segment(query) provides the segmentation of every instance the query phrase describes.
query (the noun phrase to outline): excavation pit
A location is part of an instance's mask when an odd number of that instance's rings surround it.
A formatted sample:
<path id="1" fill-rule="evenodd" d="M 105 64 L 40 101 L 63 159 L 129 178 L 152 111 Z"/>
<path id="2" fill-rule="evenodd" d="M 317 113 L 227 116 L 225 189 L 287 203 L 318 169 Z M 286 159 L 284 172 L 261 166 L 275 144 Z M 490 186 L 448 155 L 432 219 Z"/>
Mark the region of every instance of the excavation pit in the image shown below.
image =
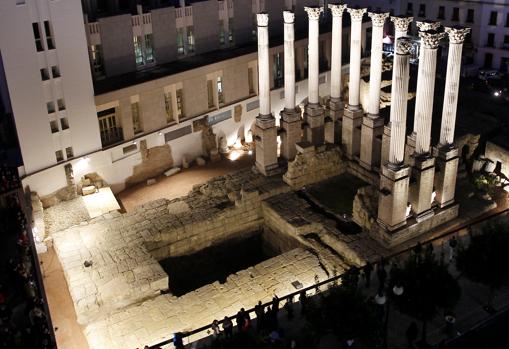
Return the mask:
<path id="1" fill-rule="evenodd" d="M 169 277 L 169 292 L 176 296 L 181 296 L 213 282 L 225 283 L 229 275 L 231 275 L 298 247 L 302 247 L 297 241 L 290 237 L 275 233 L 267 229 L 247 234 L 241 234 L 242 237 L 228 240 L 188 255 L 172 257 L 161 260 L 160 264 Z"/>

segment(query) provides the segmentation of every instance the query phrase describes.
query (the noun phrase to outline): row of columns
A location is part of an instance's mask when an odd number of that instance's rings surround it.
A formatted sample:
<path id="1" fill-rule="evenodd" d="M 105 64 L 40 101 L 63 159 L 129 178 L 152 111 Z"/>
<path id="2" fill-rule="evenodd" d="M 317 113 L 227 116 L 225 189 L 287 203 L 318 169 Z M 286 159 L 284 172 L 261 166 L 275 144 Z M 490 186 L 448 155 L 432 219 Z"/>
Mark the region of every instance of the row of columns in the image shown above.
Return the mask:
<path id="1" fill-rule="evenodd" d="M 457 28 L 446 28 L 450 43 L 445 96 L 439 147 L 431 150 L 431 127 L 438 44 L 445 34 L 438 32 L 440 23 L 427 21 L 417 23 L 421 44 L 413 135 L 406 137 L 406 125 L 409 73 L 409 58 L 412 42 L 406 36 L 412 17 L 390 17 L 396 28 L 390 123 L 384 127 L 383 119 L 379 116 L 382 64 L 383 29 L 388 13 L 367 13 L 373 23 L 368 112 L 365 116 L 360 105 L 361 35 L 362 19 L 367 10 L 361 8 L 347 9 L 346 5 L 328 4 L 333 16 L 331 68 L 331 100 L 329 106 L 330 116 L 325 119 L 325 111 L 319 100 L 319 65 L 318 48 L 320 7 L 305 7 L 309 19 L 308 74 L 308 100 L 301 120 L 301 111 L 295 104 L 294 14 L 288 11 L 284 11 L 285 106 L 281 113 L 281 129 L 277 130 L 274 117 L 271 113 L 270 98 L 268 27 L 268 14 L 257 15 L 258 27 L 259 83 L 260 113 L 256 120 L 256 166 L 264 175 L 270 175 L 277 170 L 277 134 L 281 136 L 281 155 L 288 161 L 295 157 L 295 144 L 301 140 L 302 128 L 304 132 L 304 139 L 315 145 L 334 142 L 334 128 L 327 128 L 343 113 L 341 141 L 347 158 L 358 159 L 362 166 L 370 170 L 380 168 L 381 177 L 378 222 L 390 231 L 406 224 L 409 202 L 418 220 L 433 214 L 431 207 L 433 192 L 436 186 L 436 199 L 442 208 L 453 202 L 458 160 L 458 152 L 453 143 L 463 40 L 469 29 Z M 350 65 L 349 97 L 347 105 L 343 112 L 341 97 L 341 63 L 342 18 L 345 9 L 349 12 L 351 19 Z M 439 170 L 435 175 L 435 156 Z M 405 152 L 412 155 L 405 160 Z M 410 176 L 415 179 L 410 186 Z"/>

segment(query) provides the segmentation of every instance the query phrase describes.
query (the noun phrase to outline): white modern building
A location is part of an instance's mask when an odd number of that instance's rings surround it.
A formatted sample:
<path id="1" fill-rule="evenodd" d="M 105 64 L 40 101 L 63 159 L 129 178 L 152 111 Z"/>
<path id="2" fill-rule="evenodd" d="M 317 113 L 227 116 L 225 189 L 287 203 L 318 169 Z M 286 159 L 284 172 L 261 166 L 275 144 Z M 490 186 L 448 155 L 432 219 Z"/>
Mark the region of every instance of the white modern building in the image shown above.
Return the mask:
<path id="1" fill-rule="evenodd" d="M 180 165 L 183 157 L 192 158 L 205 154 L 202 128 L 203 122 L 213 131 L 217 142 L 232 145 L 240 140 L 252 141 L 255 118 L 259 111 L 255 13 L 266 12 L 270 18 L 271 47 L 269 51 L 272 109 L 277 125 L 284 107 L 283 10 L 292 8 L 295 13 L 295 53 L 296 105 L 307 103 L 307 15 L 303 7 L 320 4 L 319 0 L 209 0 L 173 5 L 167 1 L 105 1 L 101 0 L 73 1 L 39 0 L 12 0 L 0 2 L 1 22 L 0 52 L 5 73 L 3 86 L 8 89 L 24 165 L 19 171 L 24 183 L 44 197 L 69 185 L 64 166 L 71 163 L 77 182 L 85 173 L 96 172 L 116 191 L 122 190 L 143 160 L 141 149 L 170 146 L 172 166 Z M 321 100 L 330 94 L 331 39 L 330 26 L 322 17 L 320 21 L 319 52 L 319 93 Z M 362 24 L 362 55 L 366 56 L 367 31 L 371 24 L 367 17 Z M 343 30 L 343 62 L 347 62 L 350 30 Z M 350 26 L 347 18 L 343 26 Z"/>

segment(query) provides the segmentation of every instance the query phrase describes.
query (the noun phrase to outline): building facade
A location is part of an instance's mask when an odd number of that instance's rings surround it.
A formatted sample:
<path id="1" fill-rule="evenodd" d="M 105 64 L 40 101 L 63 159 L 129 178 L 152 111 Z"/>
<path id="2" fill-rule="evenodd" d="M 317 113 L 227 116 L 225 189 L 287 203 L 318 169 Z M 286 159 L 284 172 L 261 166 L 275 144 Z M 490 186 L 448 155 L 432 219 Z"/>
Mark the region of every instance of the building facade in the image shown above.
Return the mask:
<path id="1" fill-rule="evenodd" d="M 83 1 L 83 8 L 79 3 L 48 0 L 14 0 L 1 3 L 0 12 L 9 14 L 2 23 L 3 32 L 0 43 L 6 83 L 10 97 L 24 164 L 20 170 L 24 183 L 42 196 L 51 194 L 68 184 L 64 168 L 65 164 L 72 164 L 76 179 L 90 172 L 97 172 L 116 191 L 123 189 L 134 168 L 142 162 L 141 147 L 142 142 L 149 148 L 165 145 L 170 146 L 173 165 L 179 165 L 183 157 L 192 158 L 204 154 L 202 135 L 198 122 L 204 120 L 215 134 L 217 143 L 232 145 L 240 140 L 252 141 L 252 127 L 258 111 L 258 70 L 256 52 L 256 13 L 264 11 L 269 14 L 271 39 L 270 51 L 272 111 L 279 121 L 279 113 L 283 108 L 283 9 L 294 9 L 296 34 L 295 53 L 297 103 L 303 103 L 307 97 L 307 17 L 304 6 L 320 4 L 317 0 L 270 1 L 254 0 L 217 1 L 209 0 L 171 6 L 170 2 L 134 3 L 127 7 L 118 7 L 125 2 Z M 323 17 L 320 28 L 320 97 L 327 97 L 330 92 L 329 75 L 331 51 L 330 26 Z M 362 25 L 362 53 L 366 54 L 370 23 L 365 20 Z M 349 30 L 344 30 L 343 61 L 349 56 Z M 9 33 L 13 30 L 20 35 L 18 40 L 10 40 Z"/>

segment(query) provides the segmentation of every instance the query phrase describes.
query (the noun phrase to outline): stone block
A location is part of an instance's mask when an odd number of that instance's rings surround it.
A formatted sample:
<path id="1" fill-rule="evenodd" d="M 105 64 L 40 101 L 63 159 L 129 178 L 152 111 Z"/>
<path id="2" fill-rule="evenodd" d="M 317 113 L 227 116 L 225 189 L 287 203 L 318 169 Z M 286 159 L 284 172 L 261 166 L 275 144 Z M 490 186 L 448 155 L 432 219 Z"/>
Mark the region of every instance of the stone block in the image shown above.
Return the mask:
<path id="1" fill-rule="evenodd" d="M 197 165 L 200 166 L 204 166 L 206 163 L 205 159 L 202 157 L 197 157 L 196 160 Z"/>
<path id="2" fill-rule="evenodd" d="M 164 175 L 167 177 L 171 176 L 181 171 L 180 167 L 173 167 L 175 168 L 171 168 L 171 169 L 164 172 Z"/>
<path id="3" fill-rule="evenodd" d="M 95 186 L 91 185 L 90 185 L 82 188 L 82 194 L 85 195 L 83 196 L 92 194 L 96 192 L 96 190 Z"/>
<path id="4" fill-rule="evenodd" d="M 148 186 L 155 184 L 157 183 L 155 182 L 157 182 L 155 178 L 149 178 L 151 179 L 147 179 L 146 184 Z"/>

